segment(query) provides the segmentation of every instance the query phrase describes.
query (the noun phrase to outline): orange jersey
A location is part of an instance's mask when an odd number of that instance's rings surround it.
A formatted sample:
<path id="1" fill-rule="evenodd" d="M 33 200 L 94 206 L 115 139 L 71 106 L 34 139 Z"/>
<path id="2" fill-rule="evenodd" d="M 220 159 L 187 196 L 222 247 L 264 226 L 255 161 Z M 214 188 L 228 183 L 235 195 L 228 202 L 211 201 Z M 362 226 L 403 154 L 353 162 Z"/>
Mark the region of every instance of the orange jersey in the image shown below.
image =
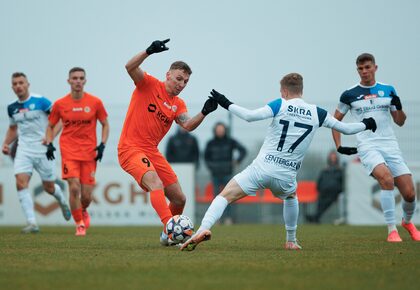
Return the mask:
<path id="1" fill-rule="evenodd" d="M 165 84 L 145 72 L 144 77 L 136 86 L 132 95 L 130 103 L 120 138 L 118 147 L 119 151 L 134 148 L 139 148 L 156 150 L 159 143 L 168 131 L 176 117 L 188 111 L 183 100 L 177 96 L 170 97 L 167 93 L 165 88 Z"/>
<path id="2" fill-rule="evenodd" d="M 60 148 L 63 160 L 74 160 L 87 161 L 94 160 L 96 153 L 95 149 L 97 145 L 96 128 L 97 120 L 104 121 L 107 117 L 107 113 L 100 99 L 85 92 L 84 96 L 78 100 L 73 99 L 70 93 L 55 102 L 49 116 L 49 122 L 55 125 L 61 118 L 63 125 L 63 129 L 60 138 Z"/>

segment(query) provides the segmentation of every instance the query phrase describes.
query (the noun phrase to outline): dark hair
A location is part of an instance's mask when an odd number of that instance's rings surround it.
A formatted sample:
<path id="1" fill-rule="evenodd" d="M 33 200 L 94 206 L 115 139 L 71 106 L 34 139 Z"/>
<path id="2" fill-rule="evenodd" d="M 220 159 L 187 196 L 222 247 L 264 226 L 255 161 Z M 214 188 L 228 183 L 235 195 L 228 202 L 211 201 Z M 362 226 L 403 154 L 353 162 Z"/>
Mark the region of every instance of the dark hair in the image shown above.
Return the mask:
<path id="1" fill-rule="evenodd" d="M 213 128 L 213 134 L 216 135 L 216 129 L 218 126 L 222 126 L 225 130 L 225 136 L 228 136 L 229 134 L 229 130 L 228 126 L 224 123 L 220 121 L 219 121 L 216 123 L 215 124 Z"/>
<path id="2" fill-rule="evenodd" d="M 373 55 L 369 53 L 364 53 L 360 55 L 359 55 L 356 60 L 356 65 L 358 65 L 368 61 L 371 61 L 374 65 L 375 63 L 375 59 Z"/>
<path id="3" fill-rule="evenodd" d="M 300 74 L 296 73 L 291 73 L 286 75 L 285 75 L 280 82 L 281 87 L 282 87 L 290 91 L 291 93 L 296 94 L 301 94 L 303 91 L 303 78 Z"/>
<path id="4" fill-rule="evenodd" d="M 79 67 L 74 67 L 70 69 L 69 72 L 69 77 L 72 73 L 77 72 L 84 72 L 82 73 L 86 74 L 85 70 L 83 68 Z"/>
<path id="5" fill-rule="evenodd" d="M 177 69 L 182 70 L 189 75 L 193 74 L 192 73 L 192 71 L 188 64 L 182 61 L 177 61 L 173 63 L 172 63 L 170 67 L 170 70 L 175 70 Z"/>
<path id="6" fill-rule="evenodd" d="M 23 77 L 27 79 L 27 76 L 22 72 L 16 72 L 12 74 L 12 79 L 14 78 Z"/>

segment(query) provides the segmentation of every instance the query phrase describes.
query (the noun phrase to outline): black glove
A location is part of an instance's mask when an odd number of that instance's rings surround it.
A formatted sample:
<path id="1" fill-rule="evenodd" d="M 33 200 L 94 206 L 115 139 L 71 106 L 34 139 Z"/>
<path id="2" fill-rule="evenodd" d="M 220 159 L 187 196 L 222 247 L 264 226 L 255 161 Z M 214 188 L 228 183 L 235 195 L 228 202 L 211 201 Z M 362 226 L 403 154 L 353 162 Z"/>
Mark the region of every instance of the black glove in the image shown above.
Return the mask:
<path id="1" fill-rule="evenodd" d="M 395 106 L 397 110 L 402 110 L 402 105 L 399 97 L 393 92 L 391 92 L 390 95 L 392 97 L 391 101 L 391 105 L 394 105 Z"/>
<path id="2" fill-rule="evenodd" d="M 350 155 L 357 154 L 357 148 L 355 147 L 345 147 L 339 146 L 337 149 L 337 151 L 341 154 Z"/>
<path id="3" fill-rule="evenodd" d="M 98 146 L 94 149 L 99 152 L 97 154 L 97 155 L 94 160 L 97 161 L 101 161 L 102 157 L 103 157 L 103 153 L 105 148 L 105 145 L 102 141 L 99 146 L 98 144 Z"/>
<path id="4" fill-rule="evenodd" d="M 371 117 L 369 118 L 365 118 L 361 121 L 366 125 L 366 130 L 372 130 L 372 132 L 375 132 L 377 128 L 377 126 L 375 120 Z"/>
<path id="5" fill-rule="evenodd" d="M 162 41 L 159 40 L 153 41 L 151 45 L 146 49 L 146 53 L 149 55 L 154 54 L 152 53 L 157 53 L 168 50 L 169 49 L 165 44 L 171 39 L 167 39 Z"/>
<path id="6" fill-rule="evenodd" d="M 55 150 L 56 152 L 56 149 L 52 143 L 49 143 L 47 146 L 47 150 L 46 155 L 48 160 L 53 160 L 55 159 L 54 152 Z"/>
<path id="7" fill-rule="evenodd" d="M 210 93 L 212 97 L 211 98 L 215 100 L 220 105 L 227 110 L 230 105 L 233 104 L 230 100 L 226 98 L 226 97 L 215 90 L 213 89 Z"/>
<path id="8" fill-rule="evenodd" d="M 217 109 L 218 105 L 217 101 L 209 97 L 209 99 L 207 99 L 201 111 L 204 116 L 205 114 L 205 116 L 214 111 Z"/>

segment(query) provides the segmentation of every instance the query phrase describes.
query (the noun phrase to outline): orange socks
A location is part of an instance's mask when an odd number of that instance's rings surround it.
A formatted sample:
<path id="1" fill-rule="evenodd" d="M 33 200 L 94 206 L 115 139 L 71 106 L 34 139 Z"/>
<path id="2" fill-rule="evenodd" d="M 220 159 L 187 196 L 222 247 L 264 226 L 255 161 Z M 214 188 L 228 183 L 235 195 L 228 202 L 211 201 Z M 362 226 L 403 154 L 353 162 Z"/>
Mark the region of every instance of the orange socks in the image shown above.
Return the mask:
<path id="1" fill-rule="evenodd" d="M 82 211 L 82 207 L 79 208 L 71 211 L 74 221 L 75 219 L 76 224 L 79 224 L 83 219 Z"/>
<path id="2" fill-rule="evenodd" d="M 172 213 L 167 204 L 163 189 L 159 189 L 150 192 L 150 197 L 151 203 L 153 207 L 159 216 L 163 224 L 166 225 L 167 221 L 172 217 Z"/>
<path id="3" fill-rule="evenodd" d="M 169 208 L 173 216 L 177 215 L 181 215 L 183 212 L 184 206 L 180 206 L 175 204 L 171 202 L 169 204 Z"/>

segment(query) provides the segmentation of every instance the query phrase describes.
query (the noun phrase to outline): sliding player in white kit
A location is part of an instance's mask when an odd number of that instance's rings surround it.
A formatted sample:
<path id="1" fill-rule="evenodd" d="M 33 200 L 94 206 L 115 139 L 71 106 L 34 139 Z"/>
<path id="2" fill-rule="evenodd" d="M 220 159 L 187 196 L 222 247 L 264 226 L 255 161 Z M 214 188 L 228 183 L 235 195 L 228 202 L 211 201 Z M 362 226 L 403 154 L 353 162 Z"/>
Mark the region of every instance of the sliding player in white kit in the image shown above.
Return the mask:
<path id="1" fill-rule="evenodd" d="M 191 251 L 201 242 L 210 239 L 211 235 L 210 229 L 222 215 L 227 205 L 248 195 L 255 195 L 257 190 L 267 188 L 271 190 L 273 195 L 284 200 L 283 215 L 287 234 L 285 248 L 289 250 L 300 250 L 301 248 L 296 239 L 296 232 L 299 208 L 296 193 L 296 176 L 306 152 L 317 129 L 321 127 L 333 128 L 345 134 L 354 134 L 366 130 L 376 131 L 376 121 L 372 118 L 364 119 L 359 123 L 343 123 L 335 119 L 325 110 L 311 104 L 307 104 L 302 98 L 303 90 L 303 77 L 295 72 L 283 77 L 280 83 L 281 98 L 275 100 L 263 107 L 255 110 L 249 110 L 234 104 L 223 95 L 214 90 L 211 93 L 213 99 L 217 101 L 220 105 L 240 118 L 249 122 L 272 118 L 265 140 L 256 159 L 243 171 L 232 178 L 220 194 L 215 198 L 207 211 L 197 232 L 181 246 L 181 250 L 185 249 Z"/>
<path id="2" fill-rule="evenodd" d="M 55 182 L 55 163 L 47 159 L 46 153 L 47 147 L 43 144 L 47 125 L 47 119 L 52 105 L 50 101 L 44 97 L 35 95 L 29 92 L 29 83 L 25 74 L 20 72 L 17 72 L 12 75 L 12 88 L 18 99 L 14 102 L 8 105 L 8 114 L 10 122 L 2 147 L 3 154 L 9 155 L 11 151 L 9 144 L 18 138 L 18 142 L 16 154 L 14 161 L 14 171 L 16 179 L 16 185 L 20 202 L 27 221 L 27 226 L 22 229 L 21 233 L 36 233 L 40 231 L 36 221 L 34 207 L 34 203 L 28 187 L 31 176 L 34 169 L 38 172 L 42 180 L 44 190 L 54 197 L 58 202 L 61 208 L 63 215 L 66 220 L 70 220 L 71 214 L 60 187 Z M 54 134 L 58 133 L 61 127 L 55 127 Z"/>

